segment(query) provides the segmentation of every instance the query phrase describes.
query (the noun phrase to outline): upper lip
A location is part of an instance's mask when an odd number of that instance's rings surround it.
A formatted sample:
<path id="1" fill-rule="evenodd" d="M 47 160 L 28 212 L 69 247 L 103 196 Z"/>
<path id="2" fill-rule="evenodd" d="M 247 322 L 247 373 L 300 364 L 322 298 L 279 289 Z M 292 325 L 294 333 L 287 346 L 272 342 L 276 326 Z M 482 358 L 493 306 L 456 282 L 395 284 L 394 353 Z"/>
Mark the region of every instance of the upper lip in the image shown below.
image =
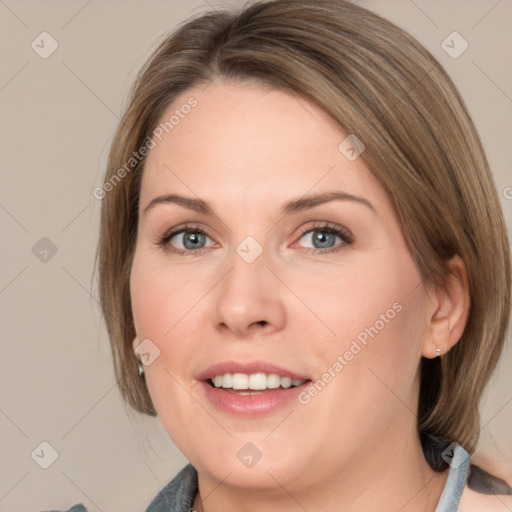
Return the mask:
<path id="1" fill-rule="evenodd" d="M 217 375 L 221 375 L 229 373 L 239 373 L 248 374 L 263 373 L 268 374 L 272 373 L 277 374 L 282 377 L 289 377 L 293 379 L 309 380 L 309 377 L 299 373 L 288 370 L 282 367 L 269 362 L 253 360 L 244 362 L 238 361 L 230 361 L 220 362 L 212 365 L 199 373 L 196 377 L 197 380 L 204 381 L 211 379 Z"/>

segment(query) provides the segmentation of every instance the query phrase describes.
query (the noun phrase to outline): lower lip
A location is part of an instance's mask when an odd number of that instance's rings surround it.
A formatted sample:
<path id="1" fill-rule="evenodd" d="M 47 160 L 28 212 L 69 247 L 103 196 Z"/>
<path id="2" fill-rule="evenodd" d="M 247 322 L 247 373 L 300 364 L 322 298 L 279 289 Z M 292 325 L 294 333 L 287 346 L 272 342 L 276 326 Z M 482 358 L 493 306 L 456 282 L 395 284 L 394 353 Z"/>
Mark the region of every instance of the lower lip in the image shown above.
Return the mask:
<path id="1" fill-rule="evenodd" d="M 271 389 L 250 395 L 243 395 L 229 392 L 220 388 L 216 388 L 205 382 L 201 381 L 200 383 L 208 400 L 217 408 L 232 415 L 244 417 L 251 417 L 265 415 L 281 409 L 294 402 L 297 403 L 298 395 L 310 384 L 310 380 L 296 387 L 285 389 Z"/>

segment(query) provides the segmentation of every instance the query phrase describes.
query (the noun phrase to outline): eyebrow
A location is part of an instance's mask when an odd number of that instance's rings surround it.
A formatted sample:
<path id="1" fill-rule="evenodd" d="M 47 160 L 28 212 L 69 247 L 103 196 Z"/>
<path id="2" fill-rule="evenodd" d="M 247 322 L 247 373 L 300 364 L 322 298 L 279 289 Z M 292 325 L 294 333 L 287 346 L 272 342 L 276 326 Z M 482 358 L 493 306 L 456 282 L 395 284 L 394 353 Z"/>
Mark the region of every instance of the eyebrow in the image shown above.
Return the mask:
<path id="1" fill-rule="evenodd" d="M 302 197 L 291 201 L 285 204 L 281 210 L 281 215 L 286 216 L 291 214 L 298 213 L 316 206 L 337 200 L 352 201 L 363 205 L 367 207 L 375 213 L 377 213 L 375 208 L 367 199 L 343 192 L 335 191 L 331 192 L 326 192 Z M 149 210 L 159 204 L 173 203 L 205 215 L 214 215 L 213 209 L 209 203 L 201 199 L 192 198 L 174 194 L 160 195 L 151 200 L 144 210 L 144 215 Z"/>
<path id="2" fill-rule="evenodd" d="M 191 198 L 175 194 L 168 194 L 166 195 L 158 196 L 151 200 L 145 208 L 143 213 L 145 214 L 149 210 L 159 204 L 173 203 L 203 214 L 212 215 L 214 214 L 212 207 L 206 201 L 199 199 Z"/>
<path id="3" fill-rule="evenodd" d="M 334 191 L 332 192 L 326 192 L 302 197 L 296 200 L 291 201 L 284 206 L 281 211 L 282 215 L 284 216 L 300 212 L 313 207 L 336 200 L 351 201 L 364 205 L 375 213 L 377 213 L 371 202 L 364 198 L 343 192 Z"/>

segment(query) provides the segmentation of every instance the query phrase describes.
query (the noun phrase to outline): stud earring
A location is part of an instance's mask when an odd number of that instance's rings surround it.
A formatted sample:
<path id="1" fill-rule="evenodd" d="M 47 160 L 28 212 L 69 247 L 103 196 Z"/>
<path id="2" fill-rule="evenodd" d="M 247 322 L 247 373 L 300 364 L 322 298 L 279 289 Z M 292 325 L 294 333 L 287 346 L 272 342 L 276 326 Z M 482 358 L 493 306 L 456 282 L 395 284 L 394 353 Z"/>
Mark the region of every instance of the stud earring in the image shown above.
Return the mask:
<path id="1" fill-rule="evenodd" d="M 435 341 L 434 337 L 432 340 L 433 345 L 435 346 L 436 352 L 436 357 L 440 357 L 441 355 L 441 349 L 440 349 Z"/>
<path id="2" fill-rule="evenodd" d="M 138 350 L 138 344 L 139 346 L 137 335 L 133 341 L 133 342 L 132 346 L 136 348 L 134 348 L 134 355 L 138 361 L 138 374 L 140 378 L 144 378 L 145 374 L 144 372 L 144 368 L 141 362 L 140 356 Z"/>

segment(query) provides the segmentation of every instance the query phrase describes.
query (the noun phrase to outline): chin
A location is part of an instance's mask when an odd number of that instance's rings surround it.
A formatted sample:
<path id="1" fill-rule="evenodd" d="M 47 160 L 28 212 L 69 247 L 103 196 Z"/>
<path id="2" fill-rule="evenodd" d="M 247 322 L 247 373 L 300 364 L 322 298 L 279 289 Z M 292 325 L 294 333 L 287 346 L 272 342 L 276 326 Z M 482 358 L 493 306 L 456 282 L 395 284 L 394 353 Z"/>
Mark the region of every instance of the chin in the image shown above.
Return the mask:
<path id="1" fill-rule="evenodd" d="M 270 434 L 274 439 L 266 438 L 269 434 L 269 429 L 264 432 L 257 434 L 253 432 L 246 434 L 234 433 L 234 439 L 225 433 L 221 438 L 214 439 L 205 434 L 201 437 L 203 442 L 182 447 L 183 453 L 199 473 L 206 475 L 217 481 L 222 481 L 234 486 L 247 489 L 262 490 L 275 488 L 278 482 L 286 487 L 287 483 L 297 481 L 305 472 L 304 461 L 310 459 L 304 452 L 304 443 L 282 431 L 282 435 Z"/>

